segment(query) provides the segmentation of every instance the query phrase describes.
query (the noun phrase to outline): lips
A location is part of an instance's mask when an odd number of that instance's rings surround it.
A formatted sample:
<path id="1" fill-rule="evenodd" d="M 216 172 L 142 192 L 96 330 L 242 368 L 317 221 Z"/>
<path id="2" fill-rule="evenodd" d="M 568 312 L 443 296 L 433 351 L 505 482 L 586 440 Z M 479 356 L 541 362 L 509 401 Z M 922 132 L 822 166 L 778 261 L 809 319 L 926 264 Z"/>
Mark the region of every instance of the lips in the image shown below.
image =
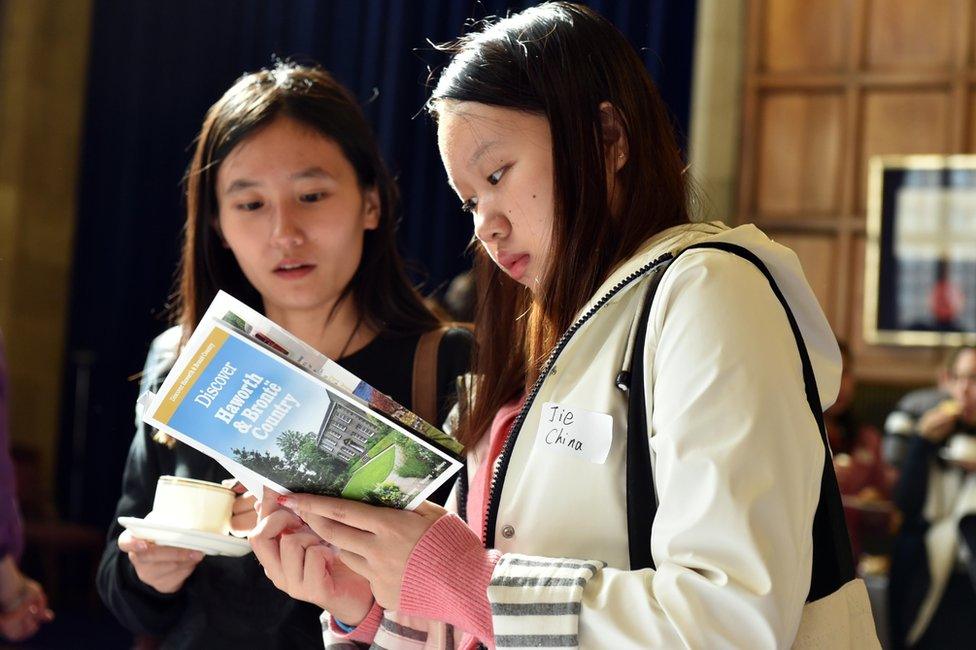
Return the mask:
<path id="1" fill-rule="evenodd" d="M 276 266 L 273 272 L 277 277 L 285 279 L 296 279 L 304 277 L 310 273 L 315 269 L 316 265 L 311 263 L 298 260 L 284 260 Z"/>
<path id="2" fill-rule="evenodd" d="M 512 254 L 499 251 L 497 257 L 498 264 L 517 282 L 524 274 L 528 266 L 530 259 L 530 255 L 525 253 Z"/>

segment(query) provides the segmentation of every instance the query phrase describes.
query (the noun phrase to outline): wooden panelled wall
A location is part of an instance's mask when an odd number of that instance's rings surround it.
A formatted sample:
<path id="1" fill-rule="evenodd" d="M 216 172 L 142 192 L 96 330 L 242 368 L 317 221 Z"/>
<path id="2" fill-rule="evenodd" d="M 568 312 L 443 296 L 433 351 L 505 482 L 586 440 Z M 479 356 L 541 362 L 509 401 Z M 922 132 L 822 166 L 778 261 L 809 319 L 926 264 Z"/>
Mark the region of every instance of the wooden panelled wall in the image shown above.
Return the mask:
<path id="1" fill-rule="evenodd" d="M 932 379 L 942 352 L 929 348 L 904 348 L 866 345 L 862 336 L 862 311 L 867 162 L 875 154 L 973 152 L 976 138 L 976 0 L 748 0 L 743 105 L 743 134 L 738 203 L 738 220 L 758 223 L 771 237 L 795 249 L 837 335 L 850 343 L 860 377 L 882 382 L 925 382 Z"/>
<path id="2" fill-rule="evenodd" d="M 16 444 L 39 452 L 41 476 L 33 478 L 43 491 L 54 485 L 56 453 L 61 432 L 60 407 L 75 220 L 78 165 L 80 157 L 92 0 L 0 0 L 0 323 L 7 349 L 11 439 Z M 53 502 L 47 494 L 34 495 L 35 502 Z"/>

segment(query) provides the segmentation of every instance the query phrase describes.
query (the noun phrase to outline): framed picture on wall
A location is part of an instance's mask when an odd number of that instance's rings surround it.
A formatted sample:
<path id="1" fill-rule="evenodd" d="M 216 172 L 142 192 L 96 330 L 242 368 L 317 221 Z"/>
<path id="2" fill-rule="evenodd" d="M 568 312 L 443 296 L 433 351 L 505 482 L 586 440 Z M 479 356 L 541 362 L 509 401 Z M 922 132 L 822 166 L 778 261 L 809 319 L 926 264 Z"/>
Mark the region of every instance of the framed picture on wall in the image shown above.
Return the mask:
<path id="1" fill-rule="evenodd" d="M 868 343 L 919 346 L 953 346 L 976 343 L 976 155 L 911 155 L 873 157 L 869 165 L 867 244 L 865 271 L 864 337 Z"/>

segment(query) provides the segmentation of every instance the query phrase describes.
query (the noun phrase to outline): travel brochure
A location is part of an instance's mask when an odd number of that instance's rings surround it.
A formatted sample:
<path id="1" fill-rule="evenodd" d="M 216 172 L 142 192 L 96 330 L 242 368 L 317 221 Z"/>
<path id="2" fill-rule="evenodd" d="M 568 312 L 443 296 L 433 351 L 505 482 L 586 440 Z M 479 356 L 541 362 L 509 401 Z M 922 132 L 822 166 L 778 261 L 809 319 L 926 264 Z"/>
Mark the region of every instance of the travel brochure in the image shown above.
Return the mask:
<path id="1" fill-rule="evenodd" d="M 460 470 L 462 446 L 452 438 L 230 295 L 220 291 L 187 342 L 158 393 L 145 396 L 144 422 L 211 456 L 253 492 L 265 486 L 280 493 L 299 492 L 332 495 L 391 507 L 412 509 Z"/>

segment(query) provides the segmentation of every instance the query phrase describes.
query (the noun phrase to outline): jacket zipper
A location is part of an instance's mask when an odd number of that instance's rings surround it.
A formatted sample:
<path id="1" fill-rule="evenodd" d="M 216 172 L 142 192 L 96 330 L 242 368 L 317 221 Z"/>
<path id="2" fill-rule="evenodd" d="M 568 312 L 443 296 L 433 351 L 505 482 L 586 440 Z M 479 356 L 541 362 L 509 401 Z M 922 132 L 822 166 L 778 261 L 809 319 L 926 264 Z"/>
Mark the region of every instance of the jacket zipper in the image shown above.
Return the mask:
<path id="1" fill-rule="evenodd" d="M 495 532 L 501 493 L 508 464 L 522 426 L 529 410 L 557 358 L 572 337 L 603 305 L 624 288 L 659 265 L 673 258 L 673 253 L 669 252 L 646 264 L 622 279 L 605 294 L 583 315 L 568 328 L 560 338 L 544 364 L 543 369 L 531 388 L 523 405 L 514 423 L 501 453 L 500 460 L 495 465 L 489 486 L 488 507 L 483 533 L 486 548 L 490 549 L 495 547 Z"/>

